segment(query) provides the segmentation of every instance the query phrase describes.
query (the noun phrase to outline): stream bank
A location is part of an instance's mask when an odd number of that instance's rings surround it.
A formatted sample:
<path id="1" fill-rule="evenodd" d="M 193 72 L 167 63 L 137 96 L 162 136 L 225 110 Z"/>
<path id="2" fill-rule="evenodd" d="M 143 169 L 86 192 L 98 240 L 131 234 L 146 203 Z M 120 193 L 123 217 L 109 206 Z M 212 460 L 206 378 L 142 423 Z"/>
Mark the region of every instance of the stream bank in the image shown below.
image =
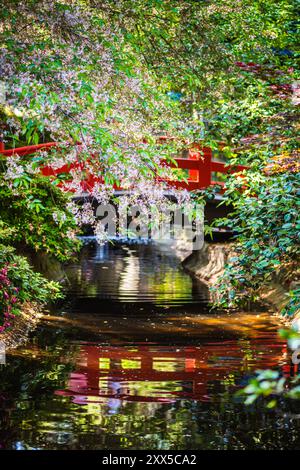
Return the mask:
<path id="1" fill-rule="evenodd" d="M 42 315 L 41 308 L 39 305 L 31 303 L 25 303 L 22 307 L 20 314 L 13 319 L 11 327 L 0 334 L 0 340 L 4 346 L 7 351 L 18 347 L 26 343 L 30 334 L 37 326 Z"/>
<path id="2" fill-rule="evenodd" d="M 234 254 L 234 243 L 230 242 L 220 243 L 213 243 L 205 242 L 201 250 L 194 251 L 181 262 L 185 270 L 196 277 L 210 288 L 217 285 L 219 277 L 223 274 L 225 266 L 228 261 Z M 258 293 L 261 301 L 277 313 L 281 312 L 288 303 L 288 292 L 295 287 L 294 283 L 290 276 L 285 272 L 275 273 L 272 281 L 261 287 Z M 212 296 L 211 300 L 214 300 Z"/>
<path id="3" fill-rule="evenodd" d="M 10 319 L 10 326 L 0 333 L 0 341 L 2 346 L 4 346 L 6 351 L 16 348 L 26 343 L 30 334 L 37 326 L 41 318 L 45 312 L 45 305 L 37 301 L 34 296 L 29 300 L 25 301 L 18 309 L 18 314 L 15 314 L 15 318 Z M 63 264 L 47 254 L 43 252 L 36 253 L 32 250 L 17 247 L 17 254 L 27 259 L 30 266 L 34 268 L 34 272 L 42 274 L 46 280 L 58 282 L 67 281 L 64 269 Z"/>

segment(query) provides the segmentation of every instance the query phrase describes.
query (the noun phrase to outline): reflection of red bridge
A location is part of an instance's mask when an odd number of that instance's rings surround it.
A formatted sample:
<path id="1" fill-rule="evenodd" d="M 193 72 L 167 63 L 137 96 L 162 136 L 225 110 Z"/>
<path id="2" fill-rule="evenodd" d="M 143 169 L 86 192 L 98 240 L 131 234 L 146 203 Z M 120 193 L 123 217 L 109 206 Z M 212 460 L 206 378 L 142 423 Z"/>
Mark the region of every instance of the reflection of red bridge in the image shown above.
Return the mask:
<path id="1" fill-rule="evenodd" d="M 162 160 L 162 165 L 170 166 L 177 169 L 186 170 L 188 175 L 186 180 L 168 181 L 170 185 L 174 186 L 178 189 L 186 189 L 190 191 L 205 188 L 217 182 L 218 174 L 227 174 L 242 171 L 248 167 L 238 165 L 233 167 L 217 161 L 213 161 L 212 156 L 212 150 L 207 147 L 199 147 L 199 145 L 192 148 L 187 151 L 187 158 L 175 158 L 175 163 L 168 163 Z M 39 151 L 44 151 L 54 147 L 58 147 L 57 143 L 53 142 L 5 150 L 3 143 L 0 142 L 0 153 L 4 156 L 10 156 L 17 155 L 21 156 L 38 154 Z M 49 166 L 44 166 L 41 171 L 46 176 L 56 176 L 64 173 L 68 174 L 74 168 L 84 171 L 84 162 L 73 163 L 54 169 Z M 96 182 L 103 182 L 102 179 L 91 174 L 86 174 L 84 180 L 81 184 L 83 192 L 92 188 Z"/>
<path id="2" fill-rule="evenodd" d="M 58 390 L 56 394 L 66 396 L 72 396 L 75 403 L 84 404 L 90 402 L 100 402 L 113 399 L 143 402 L 170 402 L 177 398 L 187 398 L 204 401 L 209 399 L 209 387 L 218 385 L 232 374 L 239 371 L 245 374 L 260 368 L 278 367 L 283 358 L 285 345 L 273 335 L 269 340 L 247 340 L 243 347 L 243 342 L 233 341 L 211 344 L 199 347 L 176 347 L 141 345 L 137 347 L 82 345 L 77 372 L 71 373 L 66 390 Z"/>

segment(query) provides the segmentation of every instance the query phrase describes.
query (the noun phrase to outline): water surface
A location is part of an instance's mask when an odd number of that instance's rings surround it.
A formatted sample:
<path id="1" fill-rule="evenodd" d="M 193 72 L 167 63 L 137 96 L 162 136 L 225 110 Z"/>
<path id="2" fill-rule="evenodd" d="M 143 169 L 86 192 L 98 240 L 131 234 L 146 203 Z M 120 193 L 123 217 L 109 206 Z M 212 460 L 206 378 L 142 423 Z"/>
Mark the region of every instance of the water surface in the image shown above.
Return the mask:
<path id="1" fill-rule="evenodd" d="M 92 243 L 83 249 L 80 259 L 67 268 L 68 282 L 68 294 L 66 300 L 45 317 L 27 345 L 11 352 L 0 372 L 0 446 L 4 449 L 253 449 L 299 448 L 299 418 L 296 410 L 283 404 L 276 410 L 267 410 L 259 404 L 246 408 L 233 394 L 257 369 L 270 367 L 281 371 L 282 375 L 289 375 L 291 370 L 286 344 L 277 337 L 277 323 L 267 312 L 211 313 L 207 305 L 207 289 L 183 271 L 177 258 L 152 245 L 131 244 L 98 246 Z"/>

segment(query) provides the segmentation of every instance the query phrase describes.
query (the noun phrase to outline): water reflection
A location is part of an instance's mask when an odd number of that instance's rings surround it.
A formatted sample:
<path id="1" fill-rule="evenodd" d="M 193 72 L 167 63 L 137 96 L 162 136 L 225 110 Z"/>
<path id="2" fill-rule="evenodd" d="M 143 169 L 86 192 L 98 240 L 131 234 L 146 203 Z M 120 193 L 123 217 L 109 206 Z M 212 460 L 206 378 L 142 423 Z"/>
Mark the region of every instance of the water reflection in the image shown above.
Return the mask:
<path id="1" fill-rule="evenodd" d="M 106 403 L 109 409 L 111 402 L 114 406 L 124 400 L 143 402 L 173 403 L 177 398 L 185 398 L 204 401 L 214 397 L 218 383 L 221 387 L 231 375 L 231 385 L 235 384 L 235 375 L 239 376 L 251 372 L 254 366 L 258 368 L 265 368 L 280 364 L 284 365 L 286 357 L 285 344 L 272 335 L 269 339 L 265 338 L 263 342 L 253 340 L 225 341 L 220 343 L 204 344 L 200 346 L 167 346 L 149 345 L 119 346 L 104 346 L 88 344 L 82 345 L 77 363 L 79 367 L 71 375 L 65 390 L 60 390 L 55 393 L 61 396 L 71 396 L 74 403 L 80 404 L 97 403 Z"/>
<path id="2" fill-rule="evenodd" d="M 267 410 L 258 403 L 248 409 L 232 395 L 257 368 L 278 368 L 283 376 L 288 376 L 294 373 L 285 343 L 277 337 L 278 321 L 271 318 L 268 313 L 209 314 L 205 304 L 206 290 L 181 270 L 176 259 L 168 257 L 154 247 L 102 247 L 88 246 L 83 252 L 80 262 L 69 267 L 70 293 L 66 303 L 50 315 L 46 316 L 28 344 L 8 355 L 6 366 L 0 366 L 0 448 L 7 449 L 256 449 L 299 448 L 300 422 L 291 405 L 284 402 L 279 410 Z"/>
<path id="3" fill-rule="evenodd" d="M 167 253 L 161 248 L 152 244 L 126 246 L 115 243 L 115 245 L 107 245 L 102 246 L 91 244 L 84 247 L 79 263 L 67 267 L 67 274 L 72 287 L 72 292 L 77 299 L 96 299 L 109 302 L 126 303 L 136 302 L 143 303 L 150 303 L 154 306 L 167 306 L 182 305 L 188 303 L 203 303 L 207 297 L 207 288 L 202 284 L 194 280 L 182 269 L 178 260 L 172 253 Z"/>
<path id="4" fill-rule="evenodd" d="M 32 343 L 8 357 L 8 367 L 1 370 L 0 442 L 3 448 L 92 449 L 125 449 L 129 448 L 158 449 L 274 448 L 281 445 L 291 449 L 297 447 L 299 432 L 299 419 L 285 413 L 260 409 L 258 404 L 248 409 L 231 397 L 233 393 L 257 367 L 279 367 L 283 375 L 291 373 L 284 343 L 276 337 L 275 324 L 270 332 L 255 337 L 226 340 L 216 337 L 214 342 L 207 341 L 203 332 L 198 330 L 199 339 L 197 345 L 142 344 L 138 343 L 112 345 L 68 340 L 68 329 L 62 328 L 58 335 L 55 328 L 42 327 Z"/>

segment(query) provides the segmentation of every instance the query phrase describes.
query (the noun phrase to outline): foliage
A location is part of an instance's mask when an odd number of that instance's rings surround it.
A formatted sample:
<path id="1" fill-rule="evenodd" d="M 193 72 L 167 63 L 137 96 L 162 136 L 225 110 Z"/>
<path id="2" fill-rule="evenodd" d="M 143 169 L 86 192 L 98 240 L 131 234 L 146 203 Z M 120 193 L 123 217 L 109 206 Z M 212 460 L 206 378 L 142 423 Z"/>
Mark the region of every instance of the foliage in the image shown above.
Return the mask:
<path id="1" fill-rule="evenodd" d="M 43 304 L 59 297 L 59 287 L 56 283 L 48 281 L 39 274 L 33 271 L 25 257 L 18 256 L 13 248 L 0 245 L 0 284 L 1 288 L 0 293 L 0 332 L 11 326 L 11 320 L 20 313 L 22 306 L 25 302 L 30 302 L 36 304 Z"/>
<path id="2" fill-rule="evenodd" d="M 296 151 L 291 153 L 287 152 L 283 152 L 282 154 L 277 156 L 272 159 L 265 169 L 265 173 L 270 175 L 274 174 L 291 172 L 292 173 L 300 173 L 300 165 L 299 156 Z"/>
<path id="3" fill-rule="evenodd" d="M 63 261 L 69 258 L 79 246 L 79 242 L 75 238 L 78 229 L 72 213 L 66 208 L 69 198 L 46 178 L 37 173 L 33 165 L 17 157 L 2 161 L 2 170 L 0 174 L 0 203 L 1 207 L 0 218 L 0 241 L 9 245 L 15 245 L 30 248 L 36 252 L 43 251 Z"/>
<path id="4" fill-rule="evenodd" d="M 283 310 L 282 313 L 284 315 L 294 316 L 296 313 L 300 312 L 300 289 L 296 287 L 296 289 L 290 291 L 289 294 L 289 300 L 287 304 Z"/>
<path id="5" fill-rule="evenodd" d="M 129 44 L 124 42 L 120 29 L 115 29 L 108 18 L 103 16 L 103 9 L 98 10 L 88 2 L 48 2 L 32 1 L 30 11 L 24 2 L 4 2 L 4 27 L 2 36 L 3 46 L 3 62 L 9 57 L 9 64 L 6 68 L 7 102 L 3 109 L 5 124 L 5 138 L 16 145 L 23 141 L 27 143 L 36 143 L 44 139 L 51 139 L 60 142 L 81 142 L 81 151 L 75 157 L 85 163 L 85 170 L 103 177 L 109 188 L 114 183 L 126 186 L 128 178 L 133 181 L 153 179 L 160 170 L 159 159 L 168 151 L 156 141 L 155 136 L 162 130 L 176 132 L 176 126 L 173 122 L 176 118 L 179 105 L 166 94 L 141 65 L 138 56 L 134 56 Z M 58 161 L 69 164 L 75 158 L 72 146 L 65 146 L 63 155 L 54 156 L 52 163 L 57 167 Z M 80 189 L 80 182 L 85 176 L 79 167 L 73 173 L 72 185 Z M 93 197 L 101 198 L 106 186 L 93 191 Z"/>
<path id="6" fill-rule="evenodd" d="M 35 272 L 25 257 L 17 255 L 13 245 L 21 252 L 30 250 L 37 253 L 44 252 L 61 261 L 68 259 L 78 249 L 79 243 L 75 236 L 78 230 L 73 214 L 66 207 L 69 198 L 46 178 L 41 176 L 36 170 L 34 163 L 15 157 L 5 161 L 1 159 L 0 184 L 0 284 L 0 332 L 11 326 L 11 320 L 20 313 L 25 303 L 29 303 L 38 307 L 58 297 L 60 290 L 58 284 L 48 281 L 40 274 Z"/>
<path id="7" fill-rule="evenodd" d="M 229 183 L 225 196 L 227 200 L 233 203 L 234 211 L 231 219 L 223 221 L 223 224 L 228 225 L 236 232 L 235 256 L 230 259 L 224 275 L 218 288 L 221 303 L 225 306 L 233 306 L 245 298 L 254 297 L 262 284 L 272 280 L 273 275 L 280 271 L 282 276 L 286 272 L 287 278 L 289 272 L 293 272 L 293 280 L 298 279 L 295 273 L 300 257 L 300 246 L 299 242 L 300 228 L 299 210 L 300 204 L 300 173 L 281 173 L 271 176 L 267 176 L 260 172 L 248 171 L 246 176 L 242 175 Z"/>
<path id="8" fill-rule="evenodd" d="M 84 163 L 85 172 L 78 167 L 72 171 L 71 189 L 79 189 L 87 171 L 104 178 L 105 184 L 93 189 L 93 197 L 100 202 L 110 194 L 113 183 L 136 189 L 136 195 L 143 194 L 159 206 L 166 188 L 156 176 L 171 175 L 167 168 L 161 168 L 160 157 L 170 158 L 182 145 L 183 141 L 193 142 L 203 138 L 215 148 L 218 140 L 226 141 L 228 154 L 232 156 L 232 149 L 242 138 L 252 134 L 271 132 L 290 111 L 287 97 L 292 94 L 292 86 L 298 75 L 293 67 L 294 59 L 296 2 L 287 0 L 249 1 L 200 2 L 188 1 L 133 0 L 111 1 L 86 0 L 59 2 L 46 0 L 25 2 L 2 0 L 1 59 L 4 83 L 6 87 L 6 101 L 2 107 L 4 140 L 13 145 L 51 140 L 63 143 L 82 142 L 81 150 L 75 157 Z M 60 155 L 53 155 L 52 162 L 55 166 L 75 161 L 72 145 L 65 145 Z M 157 136 L 162 134 L 176 138 L 158 144 Z M 273 138 L 272 146 L 279 139 Z"/>
<path id="9" fill-rule="evenodd" d="M 285 399 L 300 399 L 300 377 L 299 373 L 290 379 L 283 377 L 282 376 L 279 371 L 271 370 L 257 371 L 255 376 L 249 380 L 247 386 L 241 390 L 237 392 L 237 396 L 242 396 L 246 405 L 250 405 L 259 399 L 262 399 L 268 408 L 272 408 L 276 406 L 279 398 L 281 397 Z M 300 337 L 299 330 L 295 329 L 287 330 L 283 329 L 279 331 L 280 336 L 288 341 L 289 350 L 292 356 L 293 351 L 294 351 L 298 364 L 299 360 L 299 355 Z"/>
<path id="10" fill-rule="evenodd" d="M 282 377 L 280 379 L 280 375 L 278 371 L 268 370 L 262 371 L 257 371 L 256 376 L 248 381 L 249 383 L 242 391 L 238 392 L 238 395 L 246 395 L 245 404 L 250 405 L 260 397 L 267 398 L 272 398 L 267 404 L 267 408 L 271 408 L 276 405 L 276 401 L 274 398 L 275 395 L 279 395 L 283 392 L 286 379 Z"/>

